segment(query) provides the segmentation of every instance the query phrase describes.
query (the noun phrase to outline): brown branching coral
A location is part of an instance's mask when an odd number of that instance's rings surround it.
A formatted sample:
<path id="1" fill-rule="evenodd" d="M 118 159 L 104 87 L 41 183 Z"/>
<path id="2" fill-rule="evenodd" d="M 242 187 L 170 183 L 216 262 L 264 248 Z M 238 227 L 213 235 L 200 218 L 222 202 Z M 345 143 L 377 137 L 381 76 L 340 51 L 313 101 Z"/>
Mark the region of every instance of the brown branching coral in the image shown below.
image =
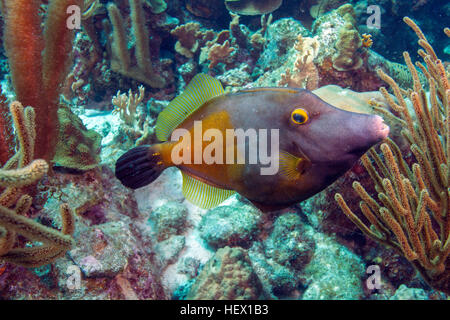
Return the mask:
<path id="1" fill-rule="evenodd" d="M 130 54 L 127 45 L 127 39 L 124 20 L 117 6 L 113 2 L 109 3 L 107 7 L 108 13 L 113 29 L 111 49 L 112 53 L 111 64 L 111 69 L 125 76 L 147 84 L 154 88 L 161 88 L 165 87 L 166 83 L 165 79 L 159 75 L 154 71 L 150 57 L 149 40 L 148 30 L 145 22 L 144 11 L 142 7 L 142 0 L 129 0 L 130 7 L 131 11 L 130 15 L 132 28 L 135 39 L 135 52 L 136 64 L 132 65 Z"/>
<path id="2" fill-rule="evenodd" d="M 32 204 L 32 197 L 24 193 L 27 187 L 34 184 L 42 178 L 47 172 L 49 167 L 46 161 L 40 159 L 32 161 L 34 154 L 34 145 L 36 136 L 34 108 L 29 107 L 25 108 L 17 101 L 10 104 L 10 109 L 17 134 L 18 146 L 18 151 L 0 170 L 0 188 L 4 189 L 0 196 L 0 262 L 10 262 L 27 267 L 35 267 L 47 264 L 64 254 L 73 245 L 74 219 L 73 214 L 68 204 L 62 204 L 60 210 L 62 221 L 62 230 L 60 231 L 44 226 L 25 216 Z M 16 246 L 18 234 L 32 241 L 40 241 L 42 245 L 22 248 Z"/>
<path id="3" fill-rule="evenodd" d="M 184 56 L 188 58 L 192 58 L 198 49 L 199 47 L 198 35 L 200 31 L 200 24 L 196 22 L 191 22 L 184 24 L 177 27 L 171 31 L 171 35 L 172 35 L 178 39 L 175 45 L 175 51 Z"/>
<path id="4" fill-rule="evenodd" d="M 139 93 L 133 93 L 130 88 L 128 94 L 118 91 L 117 95 L 112 98 L 112 103 L 114 106 L 113 114 L 118 114 L 123 122 L 120 126 L 120 130 L 124 133 L 124 135 L 134 142 L 135 146 L 141 145 L 149 142 L 154 131 L 154 129 L 150 124 L 154 121 L 147 116 L 145 116 L 145 112 L 138 113 L 137 107 L 140 105 L 143 100 L 145 95 L 145 89 L 143 86 L 139 86 Z"/>
<path id="5" fill-rule="evenodd" d="M 416 162 L 409 167 L 395 141 L 389 140 L 381 145 L 382 157 L 372 149 L 361 159 L 375 185 L 375 189 L 378 194 L 378 200 L 374 199 L 359 182 L 354 182 L 353 187 L 362 200 L 359 206 L 368 223 L 364 222 L 350 209 L 341 195 L 336 193 L 335 198 L 344 213 L 370 238 L 394 248 L 411 262 L 431 286 L 446 293 L 450 293 L 450 191 L 449 187 L 450 159 L 450 141 L 449 116 L 450 84 L 442 62 L 438 59 L 434 51 L 419 27 L 410 19 L 405 16 L 404 21 L 415 31 L 419 38 L 419 44 L 423 49 L 418 50 L 425 63 L 416 63 L 427 78 L 430 94 L 428 99 L 415 67 L 412 63 L 408 52 L 403 53 L 406 63 L 414 80 L 413 88 L 406 91 L 401 89 L 393 79 L 379 69 L 379 75 L 392 89 L 397 100 L 392 99 L 384 88 L 380 89 L 394 111 L 399 115 L 397 119 L 405 126 L 401 134 L 406 138 Z M 405 95 L 411 100 L 414 110 L 415 120 L 409 110 L 405 99 Z"/>
<path id="6" fill-rule="evenodd" d="M 218 63 L 222 62 L 226 62 L 230 60 L 231 53 L 232 54 L 235 50 L 235 48 L 231 47 L 230 41 L 226 40 L 223 44 L 217 43 L 211 46 L 211 47 L 208 54 L 208 59 L 210 63 L 208 67 L 211 69 L 215 67 Z"/>
<path id="7" fill-rule="evenodd" d="M 112 98 L 112 102 L 114 106 L 113 114 L 119 114 L 121 119 L 129 126 L 133 126 L 137 118 L 136 112 L 137 110 L 137 106 L 143 101 L 145 94 L 145 89 L 143 86 L 139 86 L 139 94 L 132 92 L 130 88 L 128 95 L 125 93 L 121 94 L 118 90 L 117 95 Z"/>

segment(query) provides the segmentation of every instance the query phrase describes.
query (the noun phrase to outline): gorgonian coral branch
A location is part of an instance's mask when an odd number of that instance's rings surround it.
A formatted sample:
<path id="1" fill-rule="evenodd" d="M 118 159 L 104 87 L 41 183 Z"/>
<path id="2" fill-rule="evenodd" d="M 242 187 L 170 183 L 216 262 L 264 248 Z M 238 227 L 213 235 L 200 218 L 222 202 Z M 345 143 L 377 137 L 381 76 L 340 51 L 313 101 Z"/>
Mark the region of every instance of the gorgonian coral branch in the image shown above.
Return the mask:
<path id="1" fill-rule="evenodd" d="M 24 109 L 19 102 L 12 102 L 9 108 L 13 116 L 15 129 L 18 136 L 18 151 L 0 171 L 0 187 L 5 188 L 0 195 L 0 261 L 10 262 L 27 267 L 35 267 L 50 263 L 70 249 L 74 241 L 71 237 L 74 231 L 74 218 L 72 210 L 65 204 L 61 205 L 60 210 L 62 221 L 62 230 L 60 231 L 44 226 L 25 216 L 32 204 L 32 197 L 24 193 L 25 188 L 36 183 L 47 173 L 49 166 L 45 160 L 39 159 L 32 161 L 36 135 L 34 110 L 30 107 Z M 33 242 L 38 241 L 44 244 L 23 248 L 15 248 L 18 234 Z"/>
<path id="2" fill-rule="evenodd" d="M 405 256 L 417 269 L 432 287 L 450 294 L 450 202 L 449 175 L 450 171 L 449 106 L 450 89 L 448 81 L 448 75 L 422 31 L 412 20 L 406 17 L 404 21 L 413 29 L 419 38 L 419 44 L 423 49 L 419 50 L 419 55 L 424 59 L 425 65 L 416 63 L 426 77 L 430 90 L 430 98 L 425 94 L 424 87 L 408 53 L 404 53 L 405 61 L 413 79 L 413 88 L 407 92 L 401 89 L 395 81 L 381 70 L 377 72 L 383 80 L 388 83 L 393 91 L 397 101 L 391 98 L 386 100 L 406 126 L 402 133 L 410 145 L 410 149 L 416 161 L 411 167 L 407 165 L 398 146 L 391 139 L 381 145 L 382 157 L 372 150 L 362 158 L 363 164 L 369 173 L 377 191 L 379 201 L 374 200 L 360 183 L 354 182 L 353 187 L 362 200 L 360 204 L 362 212 L 369 224 L 362 221 L 349 207 L 339 193 L 335 195 L 336 201 L 346 215 L 369 237 L 381 243 L 389 245 Z M 405 96 L 411 101 L 414 113 L 409 112 Z M 385 97 L 389 97 L 386 90 L 382 87 L 381 92 Z M 445 33 L 450 36 L 447 28 Z"/>

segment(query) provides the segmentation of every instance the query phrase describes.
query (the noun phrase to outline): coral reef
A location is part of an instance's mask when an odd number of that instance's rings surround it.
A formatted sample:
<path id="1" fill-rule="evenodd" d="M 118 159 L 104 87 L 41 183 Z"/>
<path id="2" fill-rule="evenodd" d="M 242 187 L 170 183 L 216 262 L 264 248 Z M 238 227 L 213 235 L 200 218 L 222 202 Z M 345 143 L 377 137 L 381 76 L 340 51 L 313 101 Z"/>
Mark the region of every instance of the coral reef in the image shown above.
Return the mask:
<path id="1" fill-rule="evenodd" d="M 177 27 L 171 31 L 171 35 L 177 38 L 178 40 L 175 45 L 175 51 L 180 54 L 188 58 L 193 58 L 194 55 L 205 42 L 214 39 L 214 32 L 211 30 L 200 30 L 200 24 L 196 22 L 190 22 L 183 25 Z"/>
<path id="2" fill-rule="evenodd" d="M 232 0 L 0 0 L 2 20 L 0 60 L 0 299 L 26 299 L 283 299 L 446 300 L 449 294 L 449 151 L 448 120 L 450 31 L 436 32 L 448 19 L 450 5 L 441 1 L 344 0 Z M 390 128 L 389 139 L 366 154 L 349 171 L 322 192 L 288 208 L 265 215 L 239 195 L 233 195 L 216 208 L 205 210 L 192 205 L 182 194 L 183 179 L 176 167 L 165 170 L 151 185 L 133 191 L 120 184 L 114 173 L 116 159 L 132 147 L 158 143 L 154 127 L 158 116 L 198 73 L 206 73 L 221 82 L 227 94 L 257 87 L 291 87 L 308 89 L 331 106 L 352 112 L 381 115 Z M 66 11 L 68 3 L 81 6 L 81 28 L 69 29 L 65 23 L 77 23 L 77 16 Z M 369 266 L 379 266 L 380 286 L 374 289 L 369 286 Z M 374 4 L 381 10 L 381 29 L 371 26 L 375 16 L 367 11 Z M 413 18 L 405 24 L 397 23 L 405 14 Z M 418 35 L 420 48 L 417 55 L 400 52 L 416 50 Z"/>

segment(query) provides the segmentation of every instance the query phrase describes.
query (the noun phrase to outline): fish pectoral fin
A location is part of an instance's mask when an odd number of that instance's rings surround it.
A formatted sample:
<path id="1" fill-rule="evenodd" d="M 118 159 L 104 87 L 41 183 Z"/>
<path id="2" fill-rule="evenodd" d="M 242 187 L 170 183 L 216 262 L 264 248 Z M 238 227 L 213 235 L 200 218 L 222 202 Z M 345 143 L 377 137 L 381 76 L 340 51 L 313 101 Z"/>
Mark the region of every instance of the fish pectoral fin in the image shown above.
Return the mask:
<path id="1" fill-rule="evenodd" d="M 302 157 L 298 157 L 282 150 L 280 153 L 279 169 L 279 173 L 288 180 L 293 181 L 299 179 L 311 165 L 310 161 L 307 159 Z"/>
<path id="2" fill-rule="evenodd" d="M 185 198 L 192 203 L 197 206 L 203 209 L 210 209 L 215 207 L 234 194 L 236 192 L 233 190 L 229 190 L 223 189 L 209 185 L 194 178 L 184 172 L 182 172 L 183 179 L 182 192 Z"/>
<path id="3" fill-rule="evenodd" d="M 169 136 L 175 128 L 176 128 L 191 114 L 200 107 L 207 101 L 215 97 L 223 95 L 225 93 L 220 81 L 206 74 L 201 73 L 194 77 L 186 88 L 183 93 L 170 102 L 169 104 L 158 116 L 155 129 L 157 138 L 162 141 L 167 141 Z"/>

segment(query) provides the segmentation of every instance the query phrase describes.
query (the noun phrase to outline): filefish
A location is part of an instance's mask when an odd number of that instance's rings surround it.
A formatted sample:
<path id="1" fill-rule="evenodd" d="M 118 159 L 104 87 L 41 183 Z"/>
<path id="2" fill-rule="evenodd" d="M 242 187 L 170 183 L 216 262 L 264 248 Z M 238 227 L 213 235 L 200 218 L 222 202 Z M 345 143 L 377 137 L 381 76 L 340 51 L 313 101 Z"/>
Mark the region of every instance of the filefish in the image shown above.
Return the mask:
<path id="1" fill-rule="evenodd" d="M 159 114 L 155 129 L 157 138 L 163 142 L 149 146 L 141 146 L 133 148 L 120 157 L 116 163 L 115 176 L 127 187 L 135 189 L 148 185 L 157 178 L 164 169 L 175 166 L 181 171 L 183 178 L 182 190 L 185 198 L 202 208 L 213 208 L 235 193 L 242 195 L 264 212 L 279 210 L 300 202 L 321 191 L 352 167 L 367 150 L 388 136 L 389 128 L 378 115 L 352 112 L 332 106 L 308 90 L 293 88 L 252 88 L 226 94 L 219 81 L 205 74 L 197 74 L 181 95 L 177 97 Z M 266 143 L 261 144 L 262 138 L 256 143 L 249 134 L 243 142 L 235 135 L 239 129 L 241 133 L 266 132 Z M 215 162 L 205 160 L 195 163 L 196 157 L 207 154 L 209 150 Z M 276 171 L 262 174 L 271 165 L 267 160 L 267 154 L 277 165 L 272 164 Z M 218 140 L 221 136 L 231 138 L 221 145 Z M 228 155 L 232 161 L 215 161 Z M 272 143 L 273 136 L 277 136 L 276 143 Z M 269 140 L 269 132 L 274 133 Z M 266 153 L 262 152 L 266 145 Z"/>
<path id="2" fill-rule="evenodd" d="M 260 15 L 269 13 L 274 11 L 280 7 L 282 3 L 282 0 L 225 0 L 225 4 L 228 10 L 242 15 Z"/>

